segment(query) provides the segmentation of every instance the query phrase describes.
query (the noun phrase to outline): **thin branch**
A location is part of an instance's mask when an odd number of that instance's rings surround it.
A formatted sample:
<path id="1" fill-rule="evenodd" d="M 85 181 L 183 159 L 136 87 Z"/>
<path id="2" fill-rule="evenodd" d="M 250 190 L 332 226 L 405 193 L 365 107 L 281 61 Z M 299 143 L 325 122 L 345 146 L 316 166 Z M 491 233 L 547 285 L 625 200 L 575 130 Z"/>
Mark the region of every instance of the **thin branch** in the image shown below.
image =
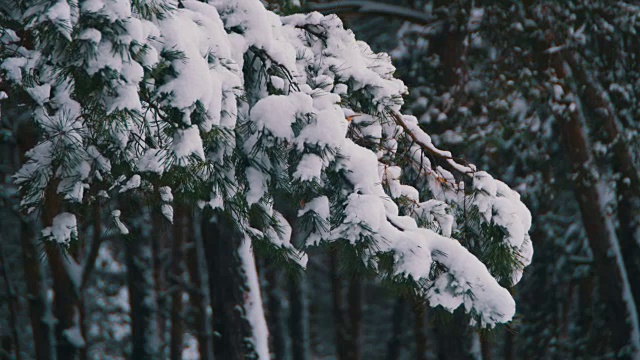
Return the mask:
<path id="1" fill-rule="evenodd" d="M 419 25 L 432 26 L 441 26 L 443 22 L 435 19 L 433 15 L 418 10 L 396 5 L 381 3 L 374 1 L 350 0 L 345 0 L 341 1 L 336 1 L 328 3 L 308 4 L 305 10 L 316 11 L 327 14 L 328 13 L 342 14 L 347 13 L 356 13 L 365 15 L 386 16 L 414 23 Z"/>

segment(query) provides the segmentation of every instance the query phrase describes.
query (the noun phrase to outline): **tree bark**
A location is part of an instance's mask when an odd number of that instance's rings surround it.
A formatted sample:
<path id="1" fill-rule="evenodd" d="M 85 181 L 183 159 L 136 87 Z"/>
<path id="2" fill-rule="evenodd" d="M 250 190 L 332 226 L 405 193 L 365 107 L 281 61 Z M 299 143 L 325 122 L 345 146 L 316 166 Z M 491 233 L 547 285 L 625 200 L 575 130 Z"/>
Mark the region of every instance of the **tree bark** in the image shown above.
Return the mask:
<path id="1" fill-rule="evenodd" d="M 184 328 L 183 319 L 182 284 L 184 276 L 184 245 L 188 240 L 189 236 L 190 218 L 188 215 L 189 210 L 186 204 L 178 202 L 174 204 L 174 233 L 172 246 L 171 271 L 171 281 L 172 285 L 171 289 L 171 329 L 170 360 L 180 360 L 182 357 Z"/>
<path id="2" fill-rule="evenodd" d="M 309 326 L 309 306 L 308 299 L 309 293 L 306 273 L 302 273 L 297 277 L 290 277 L 289 282 L 290 310 L 290 328 L 292 343 L 292 352 L 293 360 L 309 360 L 311 357 L 311 347 L 310 340 L 311 336 Z M 296 246 L 303 246 L 306 237 L 301 231 L 295 211 L 288 210 L 284 215 L 292 229 L 291 242 Z"/>
<path id="3" fill-rule="evenodd" d="M 336 354 L 338 360 L 348 360 L 348 353 L 346 340 L 348 336 L 348 331 L 344 315 L 344 303 L 342 283 L 339 274 L 339 263 L 338 256 L 335 250 L 332 250 L 330 254 L 330 274 L 332 289 L 333 320 L 335 328 Z"/>
<path id="4" fill-rule="evenodd" d="M 471 338 L 469 331 L 468 321 L 466 316 L 460 308 L 452 314 L 446 314 L 447 320 L 440 323 L 435 329 L 435 340 L 437 351 L 437 358 L 445 360 L 452 359 L 464 359 L 469 358 L 471 346 Z"/>
<path id="5" fill-rule="evenodd" d="M 63 254 L 57 244 L 45 244 L 48 261 L 50 265 L 53 282 L 53 289 L 55 294 L 53 305 L 54 315 L 57 321 L 55 327 L 56 351 L 58 359 L 75 359 L 78 354 L 79 347 L 72 343 L 67 335 L 66 330 L 70 330 L 77 327 L 80 332 L 79 322 L 80 318 L 78 303 L 78 298 L 73 284 L 67 272 L 64 262 L 71 261 L 64 256 L 72 256 Z"/>
<path id="6" fill-rule="evenodd" d="M 189 223 L 190 239 L 191 245 L 186 252 L 187 260 L 187 268 L 189 272 L 189 276 L 196 289 L 190 296 L 190 301 L 193 309 L 194 327 L 198 343 L 198 348 L 201 360 L 213 360 L 213 346 L 209 310 L 210 302 L 208 285 L 205 280 L 207 268 L 202 238 L 201 234 L 194 231 L 194 220 L 193 214 L 189 212 Z"/>
<path id="7" fill-rule="evenodd" d="M 130 226 L 131 236 L 125 237 L 125 255 L 127 267 L 127 280 L 129 292 L 132 350 L 130 359 L 135 360 L 151 360 L 160 358 L 158 328 L 157 315 L 157 295 L 155 290 L 151 244 L 152 240 L 149 236 L 145 236 L 137 226 Z M 132 215 L 133 209 L 129 209 L 128 213 Z"/>
<path id="8" fill-rule="evenodd" d="M 348 348 L 349 354 L 349 359 L 354 360 L 359 360 L 361 356 L 362 308 L 362 281 L 355 275 L 350 280 L 347 292 L 349 313 L 349 344 Z"/>
<path id="9" fill-rule="evenodd" d="M 16 360 L 21 360 L 22 356 L 20 344 L 17 327 L 18 305 L 17 301 L 18 297 L 14 287 L 7 271 L 7 265 L 4 253 L 3 239 L 0 232 L 0 275 L 2 276 L 7 294 L 8 299 L 7 303 L 8 307 L 8 313 L 9 317 L 8 321 L 10 329 L 10 341 L 9 354 L 12 347 Z"/>
<path id="10" fill-rule="evenodd" d="M 575 78 L 584 89 L 582 93 L 584 100 L 583 105 L 590 107 L 591 112 L 599 121 L 599 125 L 604 129 L 600 133 L 606 143 L 611 149 L 613 170 L 620 175 L 616 183 L 618 206 L 617 212 L 619 225 L 618 237 L 623 258 L 630 279 L 640 279 L 640 238 L 636 238 L 640 235 L 640 175 L 638 171 L 638 166 L 629 148 L 629 144 L 625 138 L 624 132 L 616 115 L 616 111 L 606 92 L 600 85 L 598 80 L 586 71 L 586 67 L 583 60 L 576 54 L 570 54 L 567 58 Z M 631 287 L 636 306 L 640 306 L 640 281 L 631 281 Z"/>
<path id="11" fill-rule="evenodd" d="M 426 304 L 420 301 L 414 301 L 414 329 L 415 355 L 415 360 L 427 360 L 427 337 L 425 331 L 425 320 Z"/>
<path id="12" fill-rule="evenodd" d="M 573 103 L 575 107 L 574 111 L 569 110 L 566 117 L 562 114 L 558 117 L 562 142 L 567 150 L 567 159 L 575 175 L 574 192 L 581 211 L 582 220 L 594 258 L 594 264 L 598 277 L 600 294 L 606 309 L 605 320 L 610 331 L 611 344 L 615 352 L 620 356 L 626 356 L 622 352 L 629 344 L 638 341 L 631 338 L 637 319 L 630 319 L 631 314 L 637 313 L 635 307 L 623 259 L 612 222 L 604 210 L 602 187 L 601 181 L 596 175 L 587 134 L 586 124 L 582 116 L 581 104 Z M 567 77 L 566 67 L 560 56 L 552 56 L 552 63 L 560 79 Z"/>
<path id="13" fill-rule="evenodd" d="M 284 310 L 282 305 L 285 300 L 281 283 L 277 270 L 271 264 L 266 264 L 264 273 L 267 283 L 268 324 L 272 342 L 273 356 L 274 360 L 289 360 L 289 349 L 287 335 L 287 323 L 286 325 Z M 291 337 L 295 334 L 292 332 Z"/>
<path id="14" fill-rule="evenodd" d="M 76 261 L 73 255 L 63 250 L 62 245 L 53 243 L 45 243 L 45 250 L 51 271 L 54 292 L 53 313 L 56 319 L 55 332 L 57 358 L 71 360 L 75 359 L 83 345 L 77 342 L 70 332 L 76 330 L 81 334 L 79 300 L 79 284 L 74 284 L 72 280 L 66 263 Z M 55 181 L 46 188 L 44 205 L 42 210 L 41 219 L 44 227 L 52 226 L 54 217 L 62 211 L 62 200 L 57 193 L 57 185 Z"/>
<path id="15" fill-rule="evenodd" d="M 401 346 L 401 340 L 403 327 L 405 302 L 400 296 L 396 301 L 394 306 L 391 320 L 392 326 L 392 335 L 389 341 L 387 346 L 388 350 L 387 360 L 397 360 L 400 358 Z"/>
<path id="16" fill-rule="evenodd" d="M 481 348 L 482 360 L 492 360 L 491 341 L 487 334 L 483 332 L 480 332 L 479 337 L 480 335 L 480 344 Z M 504 340 L 507 341 L 511 340 L 513 339 L 508 337 Z"/>
<path id="17" fill-rule="evenodd" d="M 159 351 L 166 351 L 167 337 L 167 329 L 168 301 L 165 301 L 168 295 L 167 272 L 167 267 L 168 261 L 167 257 L 170 244 L 170 239 L 171 230 L 168 221 L 161 212 L 160 206 L 152 206 L 151 214 L 152 228 L 152 235 L 153 241 L 151 242 L 154 285 L 157 296 L 157 306 L 156 315 L 158 334 L 161 341 Z"/>
<path id="18" fill-rule="evenodd" d="M 216 333 L 214 340 L 214 354 L 216 359 L 235 360 L 253 359 L 257 357 L 256 351 L 246 339 L 252 338 L 252 330 L 251 325 L 245 317 L 245 310 L 243 306 L 249 290 L 246 275 L 243 270 L 239 250 L 243 239 L 234 228 L 232 221 L 222 214 L 211 217 L 204 216 L 202 223 L 202 231 L 208 268 L 209 282 L 213 311 L 213 329 Z"/>
<path id="19" fill-rule="evenodd" d="M 297 277 L 293 277 L 289 279 L 290 302 L 290 327 L 292 342 L 292 350 L 293 360 L 306 360 L 310 359 L 310 338 L 308 312 L 308 303 L 307 299 L 308 293 L 308 285 L 304 273 Z"/>
<path id="20" fill-rule="evenodd" d="M 39 259 L 38 251 L 34 242 L 35 238 L 33 223 L 26 219 L 21 219 L 20 226 L 20 238 L 29 307 L 29 313 L 33 336 L 36 359 L 41 360 L 52 360 L 57 358 L 54 348 L 55 341 L 53 337 L 53 331 L 54 321 L 47 295 L 47 290 L 44 280 L 43 268 Z M 26 152 L 37 144 L 37 131 L 32 121 L 24 121 L 19 126 L 16 136 L 20 157 L 20 164 L 24 164 L 26 160 Z"/>

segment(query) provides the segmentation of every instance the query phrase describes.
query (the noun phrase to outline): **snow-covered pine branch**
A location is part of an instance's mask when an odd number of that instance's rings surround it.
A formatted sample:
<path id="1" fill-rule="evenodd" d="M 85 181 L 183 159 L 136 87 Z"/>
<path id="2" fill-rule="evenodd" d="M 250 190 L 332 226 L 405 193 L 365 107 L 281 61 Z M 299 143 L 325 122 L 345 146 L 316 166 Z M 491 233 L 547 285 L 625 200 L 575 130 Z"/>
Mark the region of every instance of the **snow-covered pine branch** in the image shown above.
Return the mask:
<path id="1" fill-rule="evenodd" d="M 66 244 L 74 240 L 74 208 L 102 197 L 125 198 L 132 193 L 161 195 L 165 215 L 169 217 L 174 196 L 231 215 L 239 229 L 252 240 L 266 242 L 303 267 L 307 261 L 303 248 L 294 248 L 286 214 L 292 214 L 307 228 L 307 246 L 330 242 L 344 242 L 359 248 L 362 263 L 388 278 L 410 280 L 431 305 L 453 310 L 462 305 L 484 327 L 511 320 L 516 307 L 508 291 L 498 283 L 508 277 L 515 284 L 531 259 L 530 214 L 515 192 L 496 179 L 436 148 L 414 118 L 400 114 L 406 87 L 393 76 L 394 69 L 387 54 L 377 54 L 342 26 L 338 16 L 315 13 L 282 17 L 266 10 L 258 0 L 180 1 L 91 0 L 79 3 L 60 0 L 52 2 L 28 2 L 16 20 L 24 27 L 5 31 L 1 70 L 16 92 L 28 93 L 35 121 L 42 130 L 42 140 L 29 154 L 29 161 L 15 176 L 23 191 L 23 204 L 28 210 L 43 206 L 46 188 L 54 186 L 66 209 L 47 230 L 53 240 Z M 481 214 L 479 222 L 499 232 L 500 236 L 478 237 L 474 242 L 493 242 L 518 261 L 507 273 L 492 273 L 493 263 L 484 263 L 455 238 L 458 213 L 470 206 Z M 114 220 L 124 232 L 127 223 L 112 201 Z M 387 258 L 393 259 L 391 268 L 384 265 Z"/>

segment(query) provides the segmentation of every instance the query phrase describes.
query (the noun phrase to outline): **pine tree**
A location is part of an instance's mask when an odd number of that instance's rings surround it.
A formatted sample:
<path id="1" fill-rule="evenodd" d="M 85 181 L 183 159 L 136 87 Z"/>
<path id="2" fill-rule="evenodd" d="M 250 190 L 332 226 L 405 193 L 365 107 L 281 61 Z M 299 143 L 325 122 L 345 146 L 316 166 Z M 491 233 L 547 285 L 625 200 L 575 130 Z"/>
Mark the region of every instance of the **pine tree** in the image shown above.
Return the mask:
<path id="1" fill-rule="evenodd" d="M 153 302 L 144 302 L 154 287 L 150 273 L 151 247 L 135 220 L 131 205 L 159 207 L 167 220 L 174 221 L 173 203 L 203 208 L 203 229 L 213 307 L 217 355 L 229 359 L 268 358 L 267 333 L 258 285 L 253 250 L 294 269 L 306 266 L 308 247 L 332 246 L 356 273 L 376 276 L 388 285 L 451 311 L 462 307 L 480 327 L 492 327 L 512 319 L 516 305 L 505 287 L 517 283 L 531 259 L 530 215 L 517 193 L 485 172 L 435 147 L 416 119 L 399 113 L 407 87 L 393 76 L 394 69 L 387 54 L 377 54 L 347 31 L 337 17 L 318 14 L 279 16 L 265 9 L 258 0 L 174 1 L 27 1 L 14 5 L 12 13 L 3 13 L 2 77 L 11 87 L 9 98 L 25 93 L 29 97 L 21 103 L 41 132 L 39 142 L 28 152 L 28 160 L 16 175 L 24 211 L 45 211 L 43 236 L 50 260 L 66 252 L 72 260 L 82 214 L 99 200 L 111 215 L 111 223 L 127 240 L 131 301 L 142 306 L 133 310 L 133 336 L 141 340 L 133 348 L 135 358 L 153 358 L 158 348 L 149 334 L 154 333 Z M 69 333 L 75 325 L 59 322 L 57 334 Z M 304 245 L 291 240 L 293 223 L 299 233 Z M 62 281 L 73 275 L 68 271 L 55 278 Z M 68 296 L 60 285 L 55 298 Z M 66 308 L 55 315 L 69 317 Z"/>

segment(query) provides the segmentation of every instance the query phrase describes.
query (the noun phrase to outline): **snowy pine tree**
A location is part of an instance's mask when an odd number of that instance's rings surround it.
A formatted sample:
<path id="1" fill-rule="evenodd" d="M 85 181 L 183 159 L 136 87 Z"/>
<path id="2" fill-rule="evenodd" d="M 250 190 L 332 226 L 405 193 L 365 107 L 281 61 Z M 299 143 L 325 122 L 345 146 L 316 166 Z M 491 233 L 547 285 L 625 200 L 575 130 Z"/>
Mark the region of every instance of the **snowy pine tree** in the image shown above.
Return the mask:
<path id="1" fill-rule="evenodd" d="M 253 254 L 254 248 L 292 267 L 305 267 L 307 247 L 333 245 L 359 269 L 376 274 L 387 283 L 423 297 L 432 305 L 452 311 L 461 307 L 483 328 L 512 320 L 516 303 L 504 286 L 515 285 L 531 260 L 532 248 L 528 233 L 532 218 L 516 192 L 488 174 L 434 146 L 415 118 L 400 113 L 407 87 L 394 77 L 389 55 L 373 53 L 367 44 L 357 41 L 336 16 L 314 13 L 281 17 L 265 9 L 259 0 L 170 1 L 102 0 L 44 2 L 3 0 L 1 39 L 2 79 L 13 105 L 30 114 L 40 133 L 39 143 L 28 152 L 28 160 L 16 175 L 24 211 L 45 213 L 42 235 L 50 255 L 73 264 L 84 213 L 97 203 L 111 216 L 112 226 L 132 242 L 139 241 L 131 205 L 147 203 L 161 208 L 167 221 L 173 222 L 174 202 L 203 209 L 206 256 L 230 260 L 235 300 L 243 302 L 239 327 L 235 306 L 212 289 L 212 302 L 230 310 L 219 309 L 224 324 L 223 337 L 241 339 L 227 358 L 269 358 L 266 329 Z M 64 309 L 56 310 L 58 338 L 76 350 L 85 346 L 72 308 L 80 306 L 76 296 Z M 55 290 L 76 289 L 83 277 L 82 266 L 57 266 L 67 272 Z M 148 345 L 136 350 L 141 358 L 154 358 L 158 345 L 145 333 Z M 145 300 L 150 269 L 141 268 L 135 281 Z M 136 244 L 130 266 L 147 255 L 148 244 Z M 221 270 L 209 264 L 211 286 Z M 291 242 L 292 226 L 305 243 Z M 59 347 L 59 357 L 74 353 Z"/>

